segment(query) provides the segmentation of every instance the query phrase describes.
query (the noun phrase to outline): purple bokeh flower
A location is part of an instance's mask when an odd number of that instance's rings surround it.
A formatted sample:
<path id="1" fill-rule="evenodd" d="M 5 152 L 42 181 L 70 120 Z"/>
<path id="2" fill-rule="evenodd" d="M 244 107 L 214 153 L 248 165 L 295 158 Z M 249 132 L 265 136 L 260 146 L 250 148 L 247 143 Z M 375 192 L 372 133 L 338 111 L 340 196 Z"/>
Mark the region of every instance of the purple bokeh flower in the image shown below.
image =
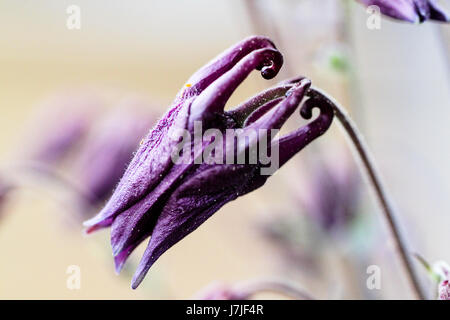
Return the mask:
<path id="1" fill-rule="evenodd" d="M 41 109 L 41 114 L 34 118 L 32 125 L 36 127 L 30 134 L 31 138 L 27 139 L 35 144 L 30 147 L 31 151 L 31 160 L 49 164 L 54 164 L 63 159 L 87 134 L 94 119 L 94 113 L 100 103 L 96 98 L 83 94 L 61 94 L 50 99 L 45 102 Z"/>
<path id="2" fill-rule="evenodd" d="M 446 279 L 447 280 L 443 280 L 439 285 L 438 293 L 439 295 L 439 300 L 450 300 L 450 280 Z"/>
<path id="3" fill-rule="evenodd" d="M 272 250 L 271 260 L 275 261 L 284 271 L 288 272 L 301 270 L 315 275 L 321 270 L 318 266 L 318 254 L 322 244 L 321 240 L 323 239 L 322 234 L 318 233 L 309 220 L 305 219 L 305 215 L 299 215 L 298 212 L 290 212 L 284 211 L 280 212 L 278 210 L 271 210 L 269 215 L 263 219 L 260 218 L 255 221 L 255 225 L 259 228 L 257 230 L 267 244 L 266 246 L 268 250 Z"/>
<path id="4" fill-rule="evenodd" d="M 414 23 L 423 22 L 429 20 L 433 20 L 441 22 L 450 22 L 450 16 L 448 12 L 438 4 L 436 0 L 358 0 L 367 6 L 375 5 L 379 7 L 382 14 L 398 20 L 401 20 Z"/>
<path id="5" fill-rule="evenodd" d="M 281 279 L 261 278 L 252 280 L 244 281 L 231 285 L 219 282 L 213 282 L 195 295 L 194 299 L 201 300 L 248 300 L 257 294 L 266 292 L 267 293 L 274 293 L 283 295 L 291 298 L 305 300 L 310 300 L 315 299 L 304 289 L 295 285 L 290 281 L 285 281 Z"/>
<path id="6" fill-rule="evenodd" d="M 197 293 L 194 297 L 195 300 L 247 300 L 249 297 L 249 293 L 224 283 L 220 282 L 213 282 L 203 289 Z"/>
<path id="7" fill-rule="evenodd" d="M 279 129 L 297 109 L 310 85 L 310 81 L 304 78 L 280 84 L 259 94 L 231 111 L 224 111 L 225 104 L 235 90 L 254 69 L 260 70 L 263 77 L 269 79 L 275 77 L 281 67 L 284 58 L 269 39 L 262 37 L 250 37 L 231 47 L 193 75 L 177 96 L 172 106 L 145 138 L 109 201 L 98 215 L 85 223 L 88 233 L 103 227 L 111 226 L 111 244 L 118 273 L 131 252 L 144 240 L 150 236 L 150 240 L 132 281 L 132 289 L 138 286 L 151 266 L 164 252 L 198 227 L 225 204 L 262 186 L 269 176 L 259 173 L 263 165 L 259 158 L 256 164 L 239 164 L 195 163 L 197 159 L 208 146 L 210 142 L 190 140 L 190 161 L 175 164 L 172 159 L 173 153 L 177 151 L 180 140 L 172 138 L 178 136 L 181 129 L 194 136 L 195 123 L 200 121 L 204 131 L 212 128 L 224 132 L 228 129 L 241 129 L 239 135 L 246 135 L 248 131 L 263 129 Z M 305 126 L 277 139 L 270 135 L 271 147 L 276 145 L 279 152 L 279 166 L 281 166 L 304 147 L 327 130 L 333 120 L 333 111 L 329 105 L 316 104 L 311 99 L 306 101 L 301 110 L 302 116 L 308 119 L 312 117 L 312 109 L 317 106 L 321 112 L 315 120 Z M 227 141 L 223 145 L 225 153 L 233 152 L 240 154 L 249 152 L 249 144 L 235 146 Z"/>
<path id="8" fill-rule="evenodd" d="M 0 215 L 1 215 L 3 210 L 2 210 L 4 206 L 10 191 L 14 189 L 13 185 L 2 179 L 0 181 Z"/>
<path id="9" fill-rule="evenodd" d="M 436 262 L 433 266 L 433 270 L 434 274 L 436 274 L 439 279 L 438 290 L 438 300 L 450 300 L 450 267 L 447 263 L 443 261 L 438 261 L 440 262 Z"/>
<path id="10" fill-rule="evenodd" d="M 149 128 L 154 122 L 155 117 L 145 110 L 152 109 L 148 106 L 143 107 L 143 102 L 133 99 L 126 99 L 117 107 L 113 111 L 108 113 L 92 130 L 83 145 L 79 151 L 79 157 L 76 161 L 75 166 L 75 175 L 80 185 L 88 196 L 91 204 L 94 205 L 107 199 L 111 194 L 125 171 L 126 167 L 133 157 L 133 153 L 138 147 L 141 140 L 145 135 Z"/>
<path id="11" fill-rule="evenodd" d="M 334 143 L 327 147 L 327 154 L 322 154 L 318 152 L 303 159 L 299 164 L 305 168 L 297 173 L 297 179 L 292 179 L 292 200 L 294 204 L 284 208 L 279 207 L 269 210 L 270 213 L 266 219 L 256 221 L 258 230 L 269 245 L 279 257 L 276 261 L 283 269 L 295 271 L 300 269 L 316 275 L 322 271 L 319 267 L 321 249 L 331 241 L 335 242 L 343 237 L 352 236 L 357 225 L 359 194 L 359 174 L 350 157 L 339 144 Z"/>
<path id="12" fill-rule="evenodd" d="M 355 217 L 357 212 L 359 179 L 358 172 L 353 164 L 346 155 L 342 154 L 343 155 L 331 158 L 322 157 L 312 163 L 308 163 L 308 173 L 306 181 L 307 185 L 303 185 L 301 189 L 297 193 L 300 205 L 305 213 L 322 228 L 326 232 L 342 230 L 349 226 Z"/>

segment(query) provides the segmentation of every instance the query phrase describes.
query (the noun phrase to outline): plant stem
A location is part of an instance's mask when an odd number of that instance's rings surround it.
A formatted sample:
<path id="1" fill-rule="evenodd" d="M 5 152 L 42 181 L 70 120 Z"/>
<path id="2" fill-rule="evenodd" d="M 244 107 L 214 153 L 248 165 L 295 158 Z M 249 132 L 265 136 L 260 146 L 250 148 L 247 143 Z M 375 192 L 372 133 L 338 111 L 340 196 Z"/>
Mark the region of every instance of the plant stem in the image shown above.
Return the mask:
<path id="1" fill-rule="evenodd" d="M 93 200 L 97 200 L 94 195 L 84 190 L 80 187 L 72 182 L 71 180 L 60 174 L 56 170 L 51 167 L 41 163 L 37 162 L 27 162 L 22 164 L 22 166 L 18 166 L 16 171 L 26 173 L 35 174 L 44 178 L 63 189 L 67 191 L 84 203 L 85 205 L 90 206 Z"/>
<path id="2" fill-rule="evenodd" d="M 253 280 L 241 283 L 236 285 L 234 289 L 239 292 L 245 296 L 250 297 L 255 294 L 259 292 L 272 292 L 282 294 L 289 297 L 300 300 L 316 300 L 304 289 L 293 285 L 285 281 L 276 279 L 260 279 L 258 280 Z"/>
<path id="3" fill-rule="evenodd" d="M 335 114 L 348 136 L 360 158 L 362 166 L 368 178 L 376 196 L 381 206 L 384 217 L 386 221 L 394 243 L 396 251 L 400 259 L 411 286 L 414 291 L 415 295 L 418 299 L 426 299 L 422 289 L 417 275 L 414 269 L 412 260 L 409 254 L 405 241 L 402 237 L 397 223 L 395 219 L 394 207 L 390 198 L 385 188 L 380 175 L 367 145 L 362 135 L 359 131 L 355 124 L 342 106 L 327 94 L 319 89 L 311 88 L 309 92 L 310 97 L 324 100 L 333 107 Z"/>
<path id="4" fill-rule="evenodd" d="M 244 8 L 250 22 L 251 32 L 255 34 L 262 35 L 266 35 L 275 40 L 276 44 L 279 49 L 281 48 L 285 51 L 289 51 L 286 43 L 283 39 L 276 21 L 275 16 L 273 13 L 273 8 L 263 15 L 261 12 L 261 8 L 258 7 L 257 0 L 244 0 L 243 3 Z M 284 77 L 294 77 L 296 74 L 293 69 L 288 57 L 284 57 L 284 68 L 279 71 L 284 73 Z M 274 5 L 271 3 L 272 7 Z"/>

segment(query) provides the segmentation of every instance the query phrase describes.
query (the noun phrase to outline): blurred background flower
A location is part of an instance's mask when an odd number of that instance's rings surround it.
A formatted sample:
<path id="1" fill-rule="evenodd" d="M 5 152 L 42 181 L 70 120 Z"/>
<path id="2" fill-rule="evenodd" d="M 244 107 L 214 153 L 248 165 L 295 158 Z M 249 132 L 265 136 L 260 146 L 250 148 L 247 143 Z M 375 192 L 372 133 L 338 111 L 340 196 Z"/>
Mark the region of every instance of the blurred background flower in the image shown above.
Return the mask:
<path id="1" fill-rule="evenodd" d="M 302 300 L 313 300 L 314 298 L 304 289 L 299 286 L 278 278 L 259 278 L 240 282 L 232 285 L 216 281 L 211 283 L 194 295 L 194 299 L 201 300 L 248 300 L 260 297 L 265 294 L 270 293 L 270 298 L 279 297 Z"/>
<path id="2" fill-rule="evenodd" d="M 25 154 L 21 155 L 29 160 L 40 162 L 50 165 L 54 165 L 60 163 L 85 137 L 90 129 L 94 118 L 95 111 L 98 109 L 101 102 L 97 98 L 83 93 L 62 94 L 52 96 L 37 106 L 37 113 L 29 118 L 27 131 L 25 135 L 24 141 L 21 145 Z"/>
<path id="3" fill-rule="evenodd" d="M 122 97 L 101 97 L 106 92 L 90 90 L 57 95 L 46 100 L 37 106 L 37 112 L 29 120 L 31 129 L 27 129 L 14 161 L 17 177 L 27 171 L 32 174 L 31 179 L 40 178 L 40 188 L 52 183 L 58 188 L 71 190 L 70 204 L 81 214 L 78 220 L 91 217 L 112 193 L 142 140 L 155 121 L 154 107 L 142 98 L 124 93 Z M 68 199 L 60 199 L 64 202 Z"/>
<path id="4" fill-rule="evenodd" d="M 91 195 L 90 199 L 90 205 L 97 207 L 102 205 L 112 193 L 115 187 L 118 183 L 138 147 L 141 140 L 145 138 L 146 134 L 153 125 L 156 117 L 151 114 L 153 107 L 145 102 L 134 98 L 125 98 L 121 102 L 97 121 L 94 125 L 85 142 L 74 157 L 73 174 L 74 179 L 87 194 Z"/>
<path id="5" fill-rule="evenodd" d="M 249 298 L 246 292 L 239 292 L 239 290 L 228 285 L 220 282 L 213 282 L 207 286 L 199 291 L 193 298 L 197 300 L 245 300 Z"/>
<path id="6" fill-rule="evenodd" d="M 448 12 L 438 4 L 437 0 L 398 0 L 394 1 L 386 0 L 361 0 L 359 1 L 368 6 L 379 6 L 381 13 L 395 19 L 416 23 L 423 22 L 427 20 L 434 20 L 442 22 L 450 22 L 450 16 Z"/>
<path id="7" fill-rule="evenodd" d="M 0 177 L 0 218 L 2 216 L 6 202 L 10 192 L 14 189 L 13 185 L 10 183 L 4 180 L 3 177 Z"/>
<path id="8" fill-rule="evenodd" d="M 344 150 L 342 145 L 337 142 L 337 146 L 331 147 L 328 154 L 317 150 L 306 159 L 297 163 L 296 174 L 297 178 L 287 182 L 291 187 L 290 208 L 276 207 L 272 203 L 266 219 L 257 219 L 261 235 L 273 249 L 279 262 L 278 266 L 283 274 L 287 273 L 294 277 L 300 273 L 306 274 L 310 277 L 323 282 L 329 270 L 325 253 L 329 251 L 333 251 L 335 262 L 344 266 L 343 271 L 347 275 L 341 278 L 353 277 L 355 271 L 362 267 L 373 248 L 377 237 L 374 233 L 373 221 L 361 205 L 362 197 L 360 175 L 358 168 L 350 158 L 348 151 Z M 364 288 L 357 285 L 355 290 L 368 294 Z M 357 276 L 352 282 L 356 285 L 359 280 Z"/>
<path id="9" fill-rule="evenodd" d="M 360 186 L 358 169 L 350 159 L 348 153 L 342 152 L 342 156 L 332 157 L 320 154 L 306 164 L 308 168 L 301 182 L 303 182 L 296 192 L 296 196 L 298 199 L 300 211 L 307 215 L 328 235 L 339 232 L 347 232 L 354 220 L 357 214 Z"/>

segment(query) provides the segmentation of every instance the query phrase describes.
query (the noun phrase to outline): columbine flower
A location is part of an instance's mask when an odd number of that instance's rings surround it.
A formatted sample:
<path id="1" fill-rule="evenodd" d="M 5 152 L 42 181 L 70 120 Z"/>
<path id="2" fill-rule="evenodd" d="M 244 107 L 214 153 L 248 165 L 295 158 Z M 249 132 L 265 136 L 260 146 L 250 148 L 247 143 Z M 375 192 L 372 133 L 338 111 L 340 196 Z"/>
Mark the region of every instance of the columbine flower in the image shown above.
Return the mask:
<path id="1" fill-rule="evenodd" d="M 261 169 L 268 164 L 259 157 L 255 164 L 246 163 L 240 164 L 196 162 L 212 142 L 190 140 L 184 144 L 188 146 L 188 161 L 173 162 L 173 154 L 179 151 L 180 131 L 194 135 L 196 123 L 201 122 L 202 130 L 215 129 L 222 133 L 229 129 L 237 130 L 237 138 L 244 137 L 254 130 L 264 130 L 279 129 L 298 107 L 310 85 L 310 81 L 303 78 L 281 84 L 263 92 L 231 111 L 224 111 L 225 104 L 238 86 L 255 69 L 260 70 L 263 77 L 269 80 L 277 74 L 282 64 L 282 56 L 269 39 L 262 37 L 251 37 L 233 46 L 194 74 L 177 96 L 170 109 L 149 133 L 138 150 L 108 203 L 98 215 L 85 223 L 88 233 L 103 227 L 111 226 L 111 243 L 117 271 L 121 269 L 128 256 L 147 237 L 151 237 L 148 245 L 132 281 L 132 289 L 138 286 L 151 266 L 164 252 L 198 227 L 225 204 L 262 186 L 269 176 L 261 174 Z M 318 104 L 320 115 L 306 126 L 277 139 L 270 135 L 271 142 L 269 151 L 279 150 L 279 167 L 285 163 L 305 146 L 326 131 L 332 122 L 333 110 L 328 105 Z M 247 154 L 251 145 L 260 140 L 259 134 L 246 143 L 235 146 L 233 141 L 223 141 L 224 154 Z M 312 108 L 317 106 L 312 99 L 306 101 L 301 110 L 302 117 L 312 118 Z"/>
<path id="2" fill-rule="evenodd" d="M 76 161 L 75 168 L 75 174 L 76 178 L 86 194 L 90 196 L 89 201 L 94 205 L 105 200 L 109 197 L 119 181 L 139 144 L 147 131 L 149 126 L 153 124 L 154 117 L 145 112 L 141 102 L 137 100 L 126 99 L 114 110 L 107 115 L 92 131 L 79 152 L 80 156 Z"/>
<path id="3" fill-rule="evenodd" d="M 375 5 L 380 8 L 381 13 L 392 18 L 414 23 L 421 22 L 428 20 L 433 20 L 443 22 L 450 22 L 450 16 L 447 11 L 437 4 L 437 0 L 358 0 L 367 6 Z"/>

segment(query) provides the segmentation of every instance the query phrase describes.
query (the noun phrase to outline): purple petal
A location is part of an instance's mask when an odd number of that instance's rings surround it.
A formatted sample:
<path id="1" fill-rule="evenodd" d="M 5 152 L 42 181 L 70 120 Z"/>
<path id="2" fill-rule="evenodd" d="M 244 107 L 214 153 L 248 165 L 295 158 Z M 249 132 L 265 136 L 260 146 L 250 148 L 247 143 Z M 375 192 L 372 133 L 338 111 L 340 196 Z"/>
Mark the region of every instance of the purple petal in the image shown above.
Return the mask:
<path id="1" fill-rule="evenodd" d="M 133 157 L 133 153 L 139 145 L 139 142 L 145 134 L 152 122 L 152 117 L 137 110 L 133 110 L 133 105 L 126 104 L 127 109 L 119 108 L 104 118 L 93 131 L 80 151 L 80 156 L 77 163 L 75 174 L 81 185 L 95 198 L 94 201 L 102 201 L 109 197 L 125 171 L 126 167 Z"/>
<path id="2" fill-rule="evenodd" d="M 230 70 L 205 89 L 193 103 L 191 109 L 190 121 L 205 119 L 212 113 L 223 112 L 226 103 L 237 88 L 253 70 L 260 68 L 265 65 L 262 72 L 266 71 L 269 78 L 273 78 L 279 71 L 283 63 L 283 59 L 280 52 L 271 48 L 266 48 L 252 51 L 240 61 Z"/>
<path id="3" fill-rule="evenodd" d="M 245 165 L 201 165 L 191 177 L 186 177 L 186 182 L 181 185 L 171 197 L 163 209 L 154 228 L 151 238 L 132 281 L 132 288 L 136 288 L 143 279 L 151 266 L 164 252 L 198 227 L 225 204 L 235 199 L 239 196 L 249 192 L 263 185 L 267 177 L 250 172 Z M 259 168 L 255 167 L 254 171 L 259 173 Z M 256 177 L 249 181 L 248 177 Z"/>
<path id="4" fill-rule="evenodd" d="M 394 0 L 396 1 L 388 0 L 359 0 L 367 6 L 375 5 L 380 8 L 381 13 L 392 18 L 406 21 L 410 22 L 415 23 L 420 21 L 420 17 L 416 10 L 415 5 L 412 0 Z"/>
<path id="5" fill-rule="evenodd" d="M 283 125 L 296 109 L 299 105 L 303 98 L 306 91 L 310 86 L 311 82 L 307 79 L 303 79 L 292 88 L 286 93 L 287 97 L 274 108 L 265 114 L 247 127 L 247 128 L 252 129 L 280 129 L 282 125 Z"/>
<path id="6" fill-rule="evenodd" d="M 295 131 L 280 138 L 274 142 L 279 144 L 279 159 L 280 167 L 286 163 L 291 158 L 308 144 L 326 132 L 326 131 L 331 125 L 334 115 L 332 107 L 324 101 L 309 99 L 305 103 L 301 110 L 302 116 L 306 119 L 310 119 L 312 116 L 312 109 L 316 107 L 320 109 L 320 115 L 312 122 L 303 127 L 298 129 Z"/>
<path id="7" fill-rule="evenodd" d="M 245 102 L 241 104 L 235 108 L 227 112 L 226 113 L 233 118 L 242 125 L 239 126 L 242 127 L 246 120 L 252 113 L 256 112 L 262 114 L 265 112 L 258 111 L 263 105 L 272 100 L 280 98 L 285 96 L 286 92 L 294 86 L 291 84 L 286 84 L 282 83 L 272 88 L 270 88 L 256 95 Z M 255 118 L 255 116 L 252 117 Z"/>
<path id="8" fill-rule="evenodd" d="M 269 38 L 260 36 L 252 36 L 245 39 L 228 49 L 212 60 L 190 77 L 187 83 L 191 86 L 188 88 L 182 89 L 182 97 L 197 95 L 209 86 L 213 82 L 229 70 L 240 61 L 240 60 L 251 52 L 263 48 L 276 48 L 272 41 Z"/>
<path id="9" fill-rule="evenodd" d="M 171 157 L 173 151 L 178 143 L 172 137 L 177 135 L 178 129 L 187 127 L 188 111 L 188 105 L 180 103 L 180 104 L 169 110 L 166 114 L 151 131 L 138 150 L 109 201 L 100 213 L 95 217 L 85 222 L 84 225 L 88 227 L 87 232 L 91 232 L 97 229 L 111 225 L 113 218 L 123 211 L 131 207 L 145 196 L 160 183 L 165 175 L 173 165 Z"/>
<path id="10" fill-rule="evenodd" d="M 430 19 L 433 20 L 443 22 L 450 22 L 450 13 L 444 9 L 440 6 L 439 6 L 437 2 L 429 0 L 430 15 Z"/>

